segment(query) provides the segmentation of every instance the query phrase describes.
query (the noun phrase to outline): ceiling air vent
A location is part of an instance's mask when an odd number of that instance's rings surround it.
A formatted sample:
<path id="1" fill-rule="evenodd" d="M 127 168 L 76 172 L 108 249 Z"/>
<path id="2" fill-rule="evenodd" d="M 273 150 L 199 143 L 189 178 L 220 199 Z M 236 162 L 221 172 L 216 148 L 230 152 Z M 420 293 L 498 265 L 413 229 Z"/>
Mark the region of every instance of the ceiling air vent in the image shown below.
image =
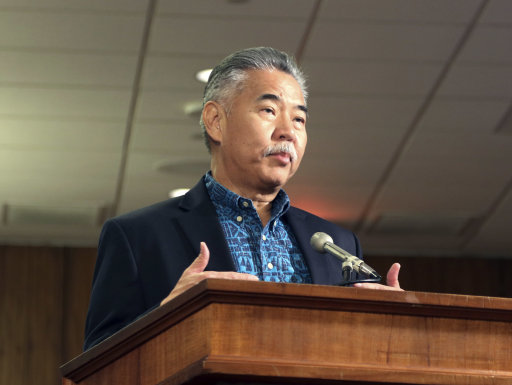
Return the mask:
<path id="1" fill-rule="evenodd" d="M 475 223 L 477 217 L 468 213 L 458 213 L 450 214 L 442 213 L 437 215 L 433 214 L 407 213 L 384 213 L 377 218 L 367 232 L 373 234 L 389 235 L 393 234 L 402 235 L 432 235 L 437 236 L 441 235 L 448 236 L 460 236 Z"/>
<path id="2" fill-rule="evenodd" d="M 160 172 L 181 175 L 188 175 L 193 176 L 202 175 L 208 171 L 210 167 L 210 159 L 180 159 L 178 160 L 163 160 L 156 162 L 153 166 L 154 169 Z"/>
<path id="3" fill-rule="evenodd" d="M 183 110 L 186 115 L 190 117 L 195 119 L 199 119 L 200 117 L 202 112 L 203 104 L 202 100 L 197 100 L 199 101 L 194 101 L 186 103 L 183 107 Z"/>
<path id="4" fill-rule="evenodd" d="M 101 224 L 105 218 L 106 212 L 105 207 L 93 206 L 69 206 L 47 205 L 33 205 L 11 204 L 4 205 L 3 219 L 4 225 L 55 225 L 78 226 L 97 226 Z"/>

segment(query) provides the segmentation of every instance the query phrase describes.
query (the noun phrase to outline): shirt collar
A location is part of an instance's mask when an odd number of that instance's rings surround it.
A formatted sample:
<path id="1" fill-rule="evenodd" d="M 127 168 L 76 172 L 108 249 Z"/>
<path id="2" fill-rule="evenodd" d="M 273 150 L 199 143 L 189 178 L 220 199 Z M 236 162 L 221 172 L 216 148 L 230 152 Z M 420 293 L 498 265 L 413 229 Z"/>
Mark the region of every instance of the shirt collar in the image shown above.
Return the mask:
<path id="1" fill-rule="evenodd" d="M 243 197 L 231 191 L 215 180 L 211 174 L 211 171 L 208 171 L 205 176 L 205 184 L 210 197 L 214 204 L 230 208 L 234 210 L 239 210 L 245 207 L 254 207 L 251 200 Z M 272 201 L 271 218 L 273 219 L 277 218 L 286 213 L 290 206 L 290 201 L 288 196 L 284 190 L 281 188 L 273 202 Z M 243 205 L 245 201 L 247 205 Z"/>

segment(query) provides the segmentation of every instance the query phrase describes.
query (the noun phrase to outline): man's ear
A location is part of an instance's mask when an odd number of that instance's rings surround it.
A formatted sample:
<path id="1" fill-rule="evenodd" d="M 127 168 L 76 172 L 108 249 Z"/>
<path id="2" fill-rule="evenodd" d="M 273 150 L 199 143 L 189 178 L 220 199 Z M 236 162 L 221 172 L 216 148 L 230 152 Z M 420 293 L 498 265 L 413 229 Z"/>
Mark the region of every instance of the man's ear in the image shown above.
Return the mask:
<path id="1" fill-rule="evenodd" d="M 208 135 L 214 142 L 219 143 L 222 141 L 222 131 L 221 126 L 224 121 L 225 117 L 225 111 L 221 105 L 214 101 L 208 101 L 205 105 L 202 112 L 202 116 L 206 131 Z"/>

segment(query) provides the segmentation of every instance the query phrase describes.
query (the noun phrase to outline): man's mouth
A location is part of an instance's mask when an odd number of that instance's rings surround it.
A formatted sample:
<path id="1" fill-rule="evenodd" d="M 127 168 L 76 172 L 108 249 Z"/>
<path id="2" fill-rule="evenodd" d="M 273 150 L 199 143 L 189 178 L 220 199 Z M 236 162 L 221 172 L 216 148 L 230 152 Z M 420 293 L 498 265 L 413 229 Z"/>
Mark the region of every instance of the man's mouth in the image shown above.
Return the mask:
<path id="1" fill-rule="evenodd" d="M 265 152 L 263 156 L 271 156 L 287 164 L 293 162 L 297 159 L 297 155 L 295 149 L 291 144 L 285 143 L 281 143 L 276 145 L 268 147 Z"/>
<path id="2" fill-rule="evenodd" d="M 292 155 L 286 152 L 277 152 L 279 153 L 274 153 L 269 156 L 271 156 L 279 160 L 284 163 L 291 163 L 292 161 Z"/>

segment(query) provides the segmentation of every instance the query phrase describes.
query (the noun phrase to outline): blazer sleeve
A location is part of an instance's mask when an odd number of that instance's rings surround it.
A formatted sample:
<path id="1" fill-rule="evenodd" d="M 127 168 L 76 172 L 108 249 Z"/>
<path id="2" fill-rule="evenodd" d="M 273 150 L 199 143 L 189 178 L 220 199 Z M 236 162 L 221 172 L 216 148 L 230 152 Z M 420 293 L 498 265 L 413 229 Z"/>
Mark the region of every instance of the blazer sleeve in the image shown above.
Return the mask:
<path id="1" fill-rule="evenodd" d="M 88 349 L 116 332 L 149 310 L 145 302 L 139 272 L 139 268 L 128 239 L 122 228 L 114 219 L 106 221 L 100 236 L 97 259 L 93 279 L 90 303 L 86 321 L 85 332 L 84 350 Z"/>

